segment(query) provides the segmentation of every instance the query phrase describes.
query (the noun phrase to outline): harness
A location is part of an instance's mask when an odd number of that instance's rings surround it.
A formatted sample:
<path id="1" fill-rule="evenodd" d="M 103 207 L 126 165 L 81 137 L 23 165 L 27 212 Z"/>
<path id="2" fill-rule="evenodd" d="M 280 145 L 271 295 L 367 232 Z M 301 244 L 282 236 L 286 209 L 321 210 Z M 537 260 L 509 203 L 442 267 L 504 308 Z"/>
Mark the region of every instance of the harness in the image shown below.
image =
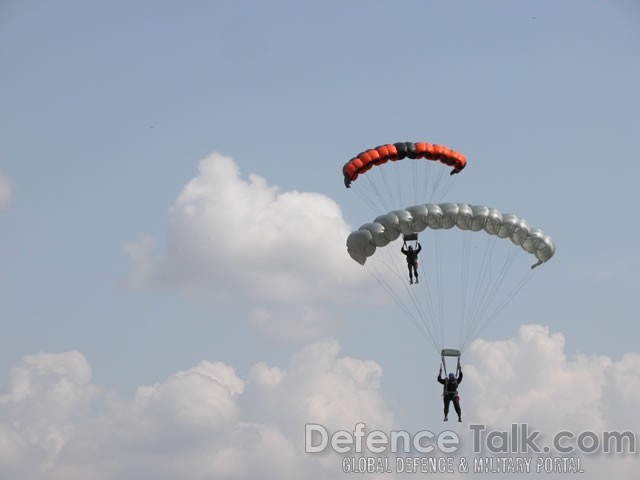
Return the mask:
<path id="1" fill-rule="evenodd" d="M 456 396 L 458 395 L 457 386 L 458 388 L 458 383 L 456 379 L 452 380 L 451 380 L 447 378 L 443 387 L 443 396 Z M 450 389 L 453 388 L 453 390 Z"/>

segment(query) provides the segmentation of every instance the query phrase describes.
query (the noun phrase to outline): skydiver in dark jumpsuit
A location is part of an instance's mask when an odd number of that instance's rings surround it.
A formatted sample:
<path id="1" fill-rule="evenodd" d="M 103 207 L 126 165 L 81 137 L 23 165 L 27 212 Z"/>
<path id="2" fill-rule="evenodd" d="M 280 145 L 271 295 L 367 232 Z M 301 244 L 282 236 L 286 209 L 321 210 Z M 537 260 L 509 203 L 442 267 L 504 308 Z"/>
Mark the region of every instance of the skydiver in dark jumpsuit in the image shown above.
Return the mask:
<path id="1" fill-rule="evenodd" d="M 401 252 L 406 256 L 408 267 L 409 272 L 410 284 L 413 284 L 413 277 L 415 274 L 416 284 L 419 283 L 418 278 L 418 255 L 420 252 L 422 247 L 421 247 L 420 243 L 417 243 L 417 248 L 415 251 L 411 245 L 406 248 L 406 243 L 401 247 Z"/>
<path id="2" fill-rule="evenodd" d="M 458 421 L 462 423 L 461 414 L 461 409 L 459 401 L 458 386 L 463 378 L 463 372 L 458 364 L 458 378 L 455 377 L 454 373 L 449 373 L 448 378 L 442 378 L 442 365 L 440 369 L 437 379 L 438 382 L 444 385 L 443 391 L 444 413 L 444 421 L 448 421 L 448 417 L 450 402 L 453 400 L 454 408 L 458 416 Z"/>

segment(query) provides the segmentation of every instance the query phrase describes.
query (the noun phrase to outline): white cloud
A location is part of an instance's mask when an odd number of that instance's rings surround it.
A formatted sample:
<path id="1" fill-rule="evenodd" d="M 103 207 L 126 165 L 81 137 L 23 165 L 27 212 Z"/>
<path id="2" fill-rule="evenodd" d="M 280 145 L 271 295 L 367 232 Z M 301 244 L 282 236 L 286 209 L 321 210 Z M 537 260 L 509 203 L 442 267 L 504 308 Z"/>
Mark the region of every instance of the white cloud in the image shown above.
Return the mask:
<path id="1" fill-rule="evenodd" d="M 152 254 L 154 239 L 148 236 L 125 246 L 134 266 L 128 277 L 130 284 L 136 286 L 173 288 L 202 296 L 213 301 L 240 301 L 254 311 L 250 319 L 258 329 L 271 335 L 271 325 L 277 325 L 282 332 L 288 332 L 281 339 L 289 342 L 310 339 L 309 332 L 318 338 L 331 330 L 340 321 L 323 310 L 329 304 L 358 301 L 376 295 L 377 287 L 373 278 L 350 258 L 346 250 L 346 239 L 351 230 L 344 220 L 337 203 L 323 194 L 293 191 L 282 192 L 257 175 L 251 174 L 247 181 L 240 177 L 239 168 L 231 158 L 217 154 L 213 154 L 200 162 L 198 175 L 187 184 L 169 210 L 165 253 L 156 259 Z M 304 333 L 300 326 L 301 320 L 309 327 Z"/>
<path id="2" fill-rule="evenodd" d="M 306 306 L 295 306 L 291 307 L 280 307 L 272 308 L 262 307 L 254 309 L 251 315 L 251 324 L 259 330 L 265 337 L 279 342 L 291 344 L 301 344 L 330 334 L 335 328 L 343 323 L 342 319 L 325 311 Z"/>
<path id="3" fill-rule="evenodd" d="M 332 299 L 364 277 L 346 252 L 345 242 L 350 230 L 343 219 L 338 204 L 322 194 L 292 191 L 280 192 L 260 177 L 252 174 L 247 182 L 240 178 L 238 167 L 231 158 L 214 153 L 200 162 L 199 175 L 187 184 L 170 210 L 166 253 L 161 259 L 150 260 L 150 241 L 147 237 L 139 245 L 129 244 L 128 250 L 134 261 L 132 276 L 138 284 L 169 286 L 220 298 L 239 297 L 298 304 L 314 299 Z"/>
<path id="4" fill-rule="evenodd" d="M 325 479 L 342 478 L 340 455 L 304 453 L 304 423 L 321 423 L 330 431 L 353 428 L 358 421 L 385 431 L 394 428 L 394 417 L 381 391 L 382 368 L 375 362 L 341 356 L 337 341 L 328 339 L 309 345 L 295 353 L 285 368 L 258 362 L 243 380 L 229 365 L 206 361 L 173 375 L 159 384 L 139 387 L 132 398 L 121 398 L 91 383 L 91 367 L 79 352 L 27 356 L 12 372 L 8 387 L 0 398 L 0 478 L 101 480 L 114 478 L 163 479 L 237 478 L 242 479 Z M 640 389 L 640 355 L 631 352 L 616 361 L 602 356 L 566 356 L 563 336 L 538 325 L 523 326 L 516 337 L 502 342 L 474 342 L 464 364 L 465 379 L 461 386 L 465 421 L 508 430 L 511 424 L 524 422 L 543 433 L 543 441 L 562 428 L 578 433 L 591 428 L 598 433 L 614 429 L 640 431 L 640 421 L 636 413 Z M 580 478 L 595 480 L 611 474 L 621 478 L 635 478 L 638 456 L 580 455 L 585 472 Z M 466 424 L 445 425 L 458 431 L 464 441 L 472 438 Z M 487 473 L 453 478 L 496 478 Z M 472 459 L 468 442 L 461 453 Z M 367 478 L 396 478 L 368 474 Z M 105 405 L 95 409 L 97 400 Z"/>
<path id="5" fill-rule="evenodd" d="M 70 352 L 63 355 L 42 353 L 25 357 L 21 365 L 13 369 L 10 376 L 10 387 L 7 393 L 0 394 L 0 473 L 4 464 L 11 472 L 11 466 L 24 468 L 24 464 L 30 462 L 34 456 L 38 457 L 40 469 L 44 471 L 53 467 L 57 462 L 60 454 L 65 445 L 73 435 L 77 422 L 86 413 L 99 391 L 98 387 L 90 383 L 91 369 L 84 356 L 77 352 Z"/>
<path id="6" fill-rule="evenodd" d="M 328 339 L 305 347 L 293 356 L 290 367 L 286 371 L 260 363 L 252 369 L 248 381 L 246 402 L 257 401 L 249 408 L 262 422 L 276 419 L 279 425 L 288 425 L 288 431 L 293 435 L 299 431 L 300 426 L 307 422 L 320 423 L 331 429 L 337 429 L 352 426 L 359 421 L 366 421 L 384 428 L 391 428 L 392 416 L 387 410 L 380 389 L 382 373 L 381 367 L 373 361 L 364 361 L 346 357 L 339 358 L 339 344 L 334 340 Z"/>
<path id="7" fill-rule="evenodd" d="M 498 342 L 476 341 L 472 345 L 466 359 L 471 364 L 467 369 L 467 389 L 472 388 L 473 404 L 477 416 L 492 424 L 500 425 L 503 420 L 519 422 L 525 422 L 532 418 L 545 422 L 543 427 L 551 427 L 565 422 L 570 429 L 585 425 L 585 418 L 589 418 L 593 428 L 601 428 L 603 424 L 601 411 L 607 378 L 613 363 L 609 358 L 593 356 L 589 357 L 580 355 L 571 360 L 566 357 L 564 351 L 565 339 L 561 333 L 550 334 L 548 328 L 538 325 L 521 326 L 517 338 Z"/>
<path id="8" fill-rule="evenodd" d="M 314 458 L 304 452 L 304 425 L 305 421 L 324 422 L 328 425 L 352 425 L 359 419 L 390 427 L 391 418 L 380 391 L 381 368 L 373 362 L 340 357 L 338 344 L 332 339 L 308 346 L 296 354 L 287 369 L 258 364 L 253 368 L 247 380 L 242 380 L 228 365 L 203 361 L 195 367 L 175 374 L 162 383 L 140 387 L 132 399 L 121 398 L 101 390 L 90 382 L 90 369 L 84 357 L 76 353 L 49 354 L 26 358 L 13 372 L 8 390 L 0 404 L 0 478 L 51 479 L 111 479 L 115 478 L 162 479 L 240 478 L 297 479 L 302 476 L 314 479 L 334 478 L 340 466 L 339 458 Z M 99 392 L 104 405 L 102 412 L 89 408 Z"/>
<path id="9" fill-rule="evenodd" d="M 13 189 L 10 183 L 8 178 L 0 173 L 0 208 L 7 206 L 13 198 Z"/>
<path id="10" fill-rule="evenodd" d="M 497 342 L 477 341 L 473 343 L 466 358 L 463 414 L 467 420 L 485 424 L 490 428 L 509 430 L 512 423 L 527 423 L 530 429 L 541 431 L 548 442 L 558 431 L 567 430 L 577 434 L 589 430 L 601 435 L 608 430 L 640 432 L 640 418 L 635 413 L 640 392 L 640 354 L 628 353 L 617 361 L 605 356 L 579 354 L 572 358 L 565 356 L 565 335 L 550 332 L 548 328 L 538 325 L 526 325 L 521 327 L 516 338 Z M 592 458 L 581 454 L 586 464 L 583 468 L 591 474 L 586 478 L 598 478 L 606 472 L 620 474 L 619 478 L 630 478 L 639 465 L 637 456 L 613 458 L 602 455 Z"/>

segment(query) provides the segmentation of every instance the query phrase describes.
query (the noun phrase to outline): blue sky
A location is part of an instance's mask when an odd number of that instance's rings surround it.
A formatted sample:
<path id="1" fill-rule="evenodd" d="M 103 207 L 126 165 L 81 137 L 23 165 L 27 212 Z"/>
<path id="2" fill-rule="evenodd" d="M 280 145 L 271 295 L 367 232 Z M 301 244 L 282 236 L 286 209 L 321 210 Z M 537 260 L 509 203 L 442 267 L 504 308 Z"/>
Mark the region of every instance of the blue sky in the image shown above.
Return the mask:
<path id="1" fill-rule="evenodd" d="M 258 362 L 284 367 L 305 342 L 283 344 L 267 338 L 250 322 L 252 308 L 261 303 L 239 284 L 231 302 L 214 302 L 215 291 L 203 297 L 181 293 L 181 286 L 129 288 L 127 278 L 133 268 L 125 246 L 150 235 L 154 240 L 153 254 L 161 259 L 176 232 L 169 211 L 191 180 L 199 176 L 199 161 L 215 152 L 233 159 L 244 182 L 254 173 L 282 191 L 315 192 L 334 200 L 351 230 L 376 216 L 342 184 L 341 166 L 359 151 L 384 143 L 421 140 L 448 145 L 464 153 L 470 162 L 444 200 L 483 204 L 518 213 L 553 236 L 559 251 L 484 335 L 486 341 L 513 339 L 522 323 L 538 323 L 566 336 L 565 354 L 606 355 L 617 361 L 626 352 L 638 352 L 638 225 L 636 221 L 640 96 L 639 7 L 630 2 L 540 1 L 532 2 L 324 2 L 315 5 L 290 1 L 258 2 L 4 2 L 0 8 L 0 173 L 13 192 L 0 206 L 0 320 L 3 332 L 0 353 L 0 380 L 6 385 L 12 367 L 30 353 L 80 351 L 91 365 L 94 382 L 125 396 L 205 360 L 230 364 L 241 378 Z M 408 322 L 394 321 L 371 305 L 326 304 L 340 325 L 323 333 L 337 339 L 344 355 L 377 362 L 383 370 L 383 391 L 403 422 L 440 418 L 438 388 L 431 384 L 439 359 Z M 230 231 L 221 223 L 210 230 L 260 255 L 263 240 L 249 228 Z M 229 271 L 250 273 L 254 266 L 240 257 Z M 292 254 L 313 257 L 317 251 L 292 248 Z"/>

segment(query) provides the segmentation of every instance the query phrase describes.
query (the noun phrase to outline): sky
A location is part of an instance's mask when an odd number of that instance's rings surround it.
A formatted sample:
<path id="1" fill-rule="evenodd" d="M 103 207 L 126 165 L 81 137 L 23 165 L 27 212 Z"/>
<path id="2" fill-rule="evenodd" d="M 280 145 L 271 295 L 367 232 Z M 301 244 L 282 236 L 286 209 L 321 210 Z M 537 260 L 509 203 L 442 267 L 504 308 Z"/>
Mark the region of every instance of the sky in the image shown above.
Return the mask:
<path id="1" fill-rule="evenodd" d="M 304 423 L 319 423 L 331 430 L 349 430 L 362 421 L 371 429 L 454 430 L 467 442 L 471 422 L 502 429 L 523 421 L 549 434 L 563 427 L 572 431 L 640 430 L 636 407 L 640 392 L 638 223 L 632 213 L 639 200 L 637 154 L 640 138 L 640 7 L 633 1 L 337 2 L 250 1 L 26 2 L 0 2 L 0 384 L 0 478 L 93 479 L 343 478 L 341 454 L 305 454 Z M 351 260 L 345 247 L 348 234 L 390 210 L 410 206 L 400 201 L 381 211 L 363 201 L 358 185 L 346 190 L 341 173 L 345 162 L 370 147 L 402 141 L 425 141 L 449 146 L 467 156 L 468 167 L 452 178 L 441 164 L 425 167 L 443 175 L 443 188 L 418 201 L 480 204 L 516 214 L 554 238 L 556 254 L 463 351 L 461 393 L 464 423 L 442 424 L 441 387 L 435 382 L 440 355 L 402 309 L 409 299 L 393 302 L 368 268 Z M 638 456 L 583 455 L 584 478 L 634 478 Z M 432 248 L 456 248 L 425 232 L 421 267 L 427 276 L 448 263 Z M 440 294 L 455 307 L 460 286 L 455 281 Z M 488 473 L 460 478 L 492 478 Z"/>

